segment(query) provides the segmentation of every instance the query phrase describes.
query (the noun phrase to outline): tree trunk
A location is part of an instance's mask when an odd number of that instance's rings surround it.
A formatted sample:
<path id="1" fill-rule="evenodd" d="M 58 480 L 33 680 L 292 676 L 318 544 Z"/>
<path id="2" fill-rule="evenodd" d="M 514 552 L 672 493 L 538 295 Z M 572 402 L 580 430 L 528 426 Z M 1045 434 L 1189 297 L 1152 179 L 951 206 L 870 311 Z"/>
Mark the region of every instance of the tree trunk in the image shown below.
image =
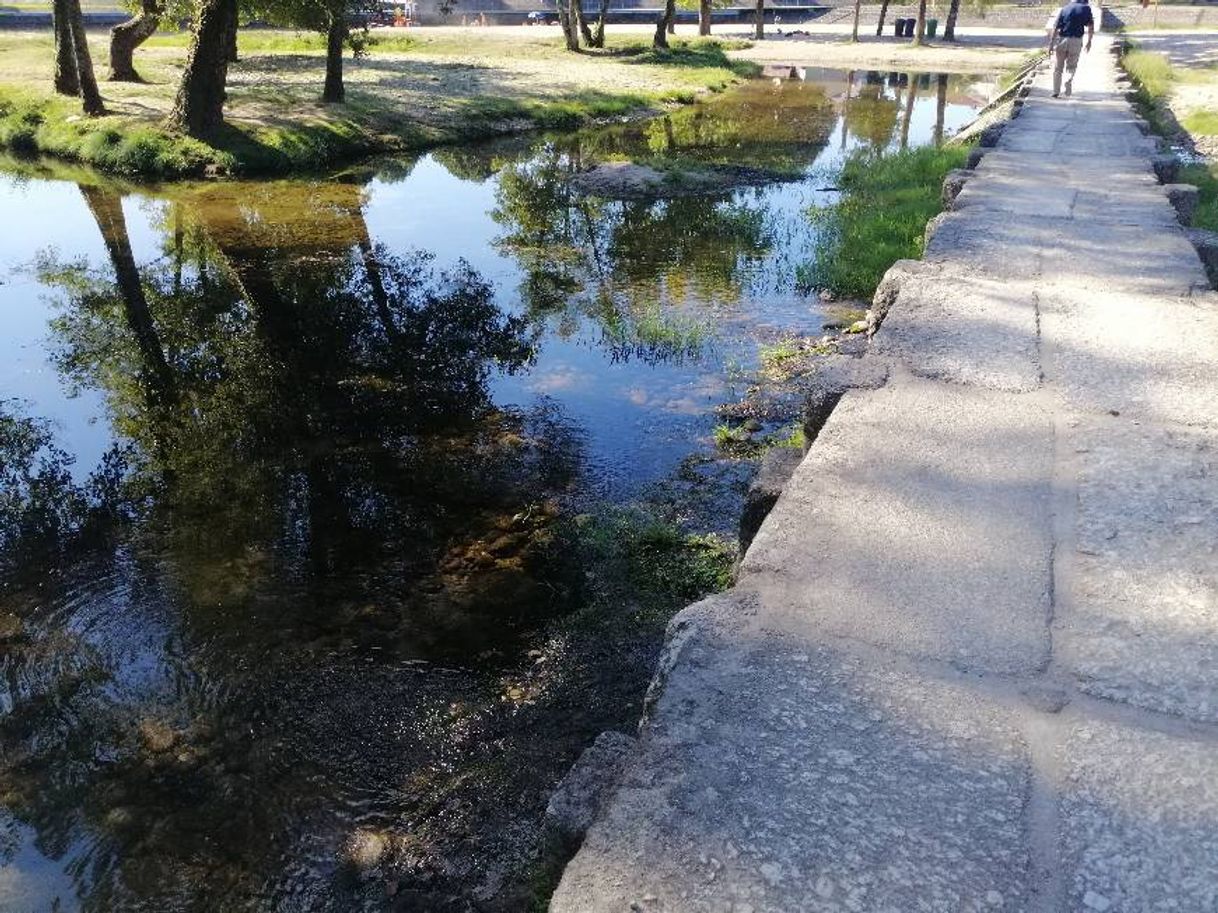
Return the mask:
<path id="1" fill-rule="evenodd" d="M 575 52 L 580 51 L 578 25 L 575 20 L 572 5 L 579 0 L 557 0 L 558 12 L 567 50 Z"/>
<path id="2" fill-rule="evenodd" d="M 674 16 L 670 17 L 667 24 L 667 34 L 672 35 L 676 34 L 675 17 L 675 13 Z"/>
<path id="3" fill-rule="evenodd" d="M 96 80 L 92 64 L 79 0 L 64 0 L 64 7 L 71 34 L 77 75 L 84 114 L 91 116 L 99 116 L 106 113 Z"/>
<path id="4" fill-rule="evenodd" d="M 80 92 L 80 84 L 76 64 L 75 52 L 66 0 L 53 0 L 53 24 L 56 59 L 54 79 L 54 86 L 57 93 L 70 96 L 78 96 Z"/>
<path id="5" fill-rule="evenodd" d="M 110 52 L 110 81 L 143 82 L 133 65 L 133 57 L 135 50 L 157 31 L 162 11 L 159 0 L 142 0 L 141 12 L 126 22 L 114 27 L 111 31 Z"/>
<path id="6" fill-rule="evenodd" d="M 103 237 L 116 277 L 117 283 L 124 305 L 124 315 L 137 343 L 144 369 L 142 379 L 153 404 L 164 405 L 171 403 L 175 396 L 175 383 L 173 373 L 168 363 L 150 311 L 133 254 L 119 194 L 96 187 L 78 185 Z"/>
<path id="7" fill-rule="evenodd" d="M 755 40 L 764 40 L 764 0 L 756 0 L 756 17 L 754 35 Z"/>
<path id="8" fill-rule="evenodd" d="M 947 74 L 938 74 L 936 109 L 936 117 L 934 131 L 934 142 L 936 146 L 942 145 L 944 137 L 945 113 L 947 100 L 948 78 Z"/>
<path id="9" fill-rule="evenodd" d="M 574 17 L 584 44 L 589 47 L 593 46 L 594 38 L 583 11 L 582 0 L 571 0 L 571 5 Z"/>
<path id="10" fill-rule="evenodd" d="M 921 46 L 924 42 L 924 33 L 926 20 L 927 6 L 927 0 L 919 0 L 918 12 L 913 37 L 911 44 L 914 46 Z"/>
<path id="11" fill-rule="evenodd" d="M 327 36 L 327 46 L 325 80 L 322 98 L 323 103 L 342 103 L 345 99 L 345 87 L 343 81 L 343 62 L 342 55 L 348 29 L 344 13 L 332 13 Z"/>
<path id="12" fill-rule="evenodd" d="M 876 32 L 876 37 L 882 37 L 883 30 L 890 0 L 882 0 Z"/>
<path id="13" fill-rule="evenodd" d="M 944 30 L 944 39 L 947 41 L 955 41 L 955 28 L 959 12 L 960 4 L 960 0 L 951 0 Z"/>
<path id="14" fill-rule="evenodd" d="M 233 63 L 239 61 L 238 38 L 239 14 L 235 6 L 234 11 L 228 27 L 226 39 L 226 50 L 228 62 Z"/>
<path id="15" fill-rule="evenodd" d="M 852 35 L 851 41 L 856 44 L 859 40 L 859 28 L 861 12 L 861 0 L 855 0 L 853 16 Z"/>
<path id="16" fill-rule="evenodd" d="M 656 22 L 656 27 L 653 39 L 653 46 L 658 49 L 668 49 L 669 45 L 667 40 L 668 26 L 675 15 L 675 0 L 665 0 L 665 4 Z"/>
<path id="17" fill-rule="evenodd" d="M 699 7 L 699 35 L 703 36 L 707 36 L 711 34 L 711 17 L 712 11 L 711 0 L 700 0 Z"/>
<path id="18" fill-rule="evenodd" d="M 607 15 L 610 4 L 610 0 L 601 0 L 598 18 L 596 27 L 591 44 L 594 48 L 604 48 L 605 30 Z"/>
<path id="19" fill-rule="evenodd" d="M 214 135 L 223 125 L 223 109 L 228 61 L 226 43 L 229 25 L 236 14 L 236 0 L 205 0 L 200 8 L 185 68 L 169 120 L 170 125 L 196 138 L 207 138 Z"/>

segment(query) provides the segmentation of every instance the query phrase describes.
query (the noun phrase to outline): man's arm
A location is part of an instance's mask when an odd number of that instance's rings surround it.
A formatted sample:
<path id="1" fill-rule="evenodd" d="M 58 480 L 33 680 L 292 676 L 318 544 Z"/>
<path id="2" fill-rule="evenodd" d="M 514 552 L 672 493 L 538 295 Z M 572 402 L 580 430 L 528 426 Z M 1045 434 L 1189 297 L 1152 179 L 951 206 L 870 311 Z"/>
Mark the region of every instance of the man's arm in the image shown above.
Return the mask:
<path id="1" fill-rule="evenodd" d="M 1049 20 L 1046 26 L 1047 48 L 1048 52 L 1052 52 L 1055 42 L 1057 31 L 1059 18 L 1059 14 L 1055 13 Z"/>
<path id="2" fill-rule="evenodd" d="M 1088 53 L 1091 48 L 1094 35 L 1094 13 L 1092 13 L 1089 5 L 1088 10 L 1089 14 L 1087 24 L 1087 40 L 1085 45 L 1085 49 Z"/>

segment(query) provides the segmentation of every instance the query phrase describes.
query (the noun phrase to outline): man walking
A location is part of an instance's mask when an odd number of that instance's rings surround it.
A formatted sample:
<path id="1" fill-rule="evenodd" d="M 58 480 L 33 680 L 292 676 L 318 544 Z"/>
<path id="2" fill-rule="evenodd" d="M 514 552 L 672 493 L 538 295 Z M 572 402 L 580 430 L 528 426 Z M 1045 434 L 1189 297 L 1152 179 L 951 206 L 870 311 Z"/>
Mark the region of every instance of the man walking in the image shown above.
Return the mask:
<path id="1" fill-rule="evenodd" d="M 1049 52 L 1056 51 L 1053 81 L 1053 98 L 1060 97 L 1063 69 L 1068 71 L 1065 87 L 1066 97 L 1071 95 L 1073 81 L 1081 52 L 1084 48 L 1083 41 L 1084 31 L 1087 35 L 1085 49 L 1090 52 L 1094 31 L 1094 18 L 1088 0 L 1074 0 L 1060 9 L 1049 24 Z"/>

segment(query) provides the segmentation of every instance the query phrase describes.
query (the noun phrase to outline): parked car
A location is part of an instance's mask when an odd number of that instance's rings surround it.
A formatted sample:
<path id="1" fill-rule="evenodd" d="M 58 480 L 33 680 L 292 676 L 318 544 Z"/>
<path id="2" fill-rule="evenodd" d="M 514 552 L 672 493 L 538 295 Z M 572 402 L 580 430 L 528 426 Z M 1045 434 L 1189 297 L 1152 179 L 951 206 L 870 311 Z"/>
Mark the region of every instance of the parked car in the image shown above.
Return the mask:
<path id="1" fill-rule="evenodd" d="M 526 25 L 555 25 L 559 23 L 559 17 L 557 11 L 531 11 L 526 16 L 524 23 Z"/>

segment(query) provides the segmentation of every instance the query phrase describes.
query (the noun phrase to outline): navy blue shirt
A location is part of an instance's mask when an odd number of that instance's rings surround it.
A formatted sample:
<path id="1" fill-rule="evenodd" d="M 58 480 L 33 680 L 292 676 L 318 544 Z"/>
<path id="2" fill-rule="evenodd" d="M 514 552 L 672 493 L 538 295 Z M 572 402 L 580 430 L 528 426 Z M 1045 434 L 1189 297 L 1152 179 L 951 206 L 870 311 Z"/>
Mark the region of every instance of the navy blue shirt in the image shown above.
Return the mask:
<path id="1" fill-rule="evenodd" d="M 1057 31 L 1062 37 L 1071 38 L 1082 38 L 1087 27 L 1093 25 L 1094 21 L 1092 12 L 1088 2 L 1072 2 L 1059 11 L 1057 21 Z"/>

